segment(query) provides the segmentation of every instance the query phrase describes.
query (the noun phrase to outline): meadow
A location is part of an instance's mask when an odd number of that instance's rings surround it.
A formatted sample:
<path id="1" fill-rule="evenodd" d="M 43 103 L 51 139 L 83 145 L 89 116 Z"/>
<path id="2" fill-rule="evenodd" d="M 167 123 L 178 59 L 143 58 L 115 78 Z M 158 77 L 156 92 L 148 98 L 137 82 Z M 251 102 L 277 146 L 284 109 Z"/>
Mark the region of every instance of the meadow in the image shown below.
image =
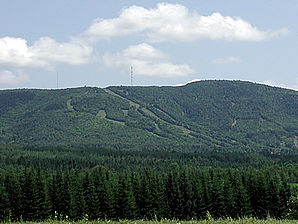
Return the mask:
<path id="1" fill-rule="evenodd" d="M 92 221 L 82 220 L 74 222 L 72 221 L 66 221 L 52 220 L 41 222 L 15 222 L 12 224 L 24 224 L 22 223 L 31 224 L 68 224 L 72 223 L 77 224 L 252 224 L 250 223 L 257 224 L 297 224 L 298 220 L 279 220 L 270 218 L 264 219 L 249 218 L 235 219 L 218 219 L 216 220 L 212 218 L 208 218 L 210 219 L 202 220 L 181 221 L 177 220 L 167 220 L 167 219 L 159 221 L 154 221 L 136 220 L 134 221 L 130 220 L 110 221 L 112 220 L 100 221 Z"/>

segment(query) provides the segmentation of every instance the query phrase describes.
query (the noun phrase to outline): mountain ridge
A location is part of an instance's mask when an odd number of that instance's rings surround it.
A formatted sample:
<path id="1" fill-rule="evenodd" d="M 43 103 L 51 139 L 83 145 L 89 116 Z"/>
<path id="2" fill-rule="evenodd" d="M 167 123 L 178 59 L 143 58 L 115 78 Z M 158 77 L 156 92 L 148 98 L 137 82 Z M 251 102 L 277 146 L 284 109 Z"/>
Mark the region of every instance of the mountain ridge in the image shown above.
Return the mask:
<path id="1" fill-rule="evenodd" d="M 0 91 L 0 145 L 28 145 L 82 147 L 96 147 L 103 148 L 152 150 L 150 149 L 191 150 L 239 151 L 280 153 L 289 152 L 297 152 L 296 140 L 298 135 L 298 95 L 297 91 L 257 84 L 245 81 L 207 80 L 176 87 L 166 86 L 162 87 L 148 86 L 144 87 L 112 86 L 106 88 L 86 87 L 52 90 L 29 89 Z"/>

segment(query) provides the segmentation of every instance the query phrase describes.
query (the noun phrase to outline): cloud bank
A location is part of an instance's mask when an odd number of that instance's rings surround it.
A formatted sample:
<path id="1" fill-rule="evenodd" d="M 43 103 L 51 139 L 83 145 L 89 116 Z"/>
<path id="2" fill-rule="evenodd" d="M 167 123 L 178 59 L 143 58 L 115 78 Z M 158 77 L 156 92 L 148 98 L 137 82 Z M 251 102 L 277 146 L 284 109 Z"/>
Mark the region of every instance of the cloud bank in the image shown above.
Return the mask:
<path id="1" fill-rule="evenodd" d="M 129 35 L 139 33 L 144 33 L 149 42 L 188 42 L 197 40 L 202 38 L 215 40 L 220 39 L 231 41 L 263 41 L 267 39 L 284 35 L 289 31 L 285 28 L 272 31 L 269 30 L 265 31 L 259 29 L 243 19 L 236 17 L 224 16 L 217 12 L 207 16 L 198 15 L 196 12 L 190 12 L 184 5 L 175 4 L 159 3 L 156 8 L 148 9 L 138 6 L 133 6 L 123 9 L 121 13 L 118 17 L 109 19 L 98 19 L 94 21 L 88 29 L 84 32 L 83 36 L 91 41 L 95 41 L 113 37 Z"/>
<path id="2" fill-rule="evenodd" d="M 118 68 L 125 71 L 131 66 L 133 66 L 135 71 L 135 75 L 146 76 L 172 77 L 186 76 L 195 72 L 189 65 L 185 64 L 174 64 L 170 62 L 167 55 L 161 51 L 156 49 L 150 45 L 145 43 L 141 43 L 143 44 L 134 45 L 114 54 L 108 54 L 104 56 L 102 61 L 104 66 L 111 68 Z"/>

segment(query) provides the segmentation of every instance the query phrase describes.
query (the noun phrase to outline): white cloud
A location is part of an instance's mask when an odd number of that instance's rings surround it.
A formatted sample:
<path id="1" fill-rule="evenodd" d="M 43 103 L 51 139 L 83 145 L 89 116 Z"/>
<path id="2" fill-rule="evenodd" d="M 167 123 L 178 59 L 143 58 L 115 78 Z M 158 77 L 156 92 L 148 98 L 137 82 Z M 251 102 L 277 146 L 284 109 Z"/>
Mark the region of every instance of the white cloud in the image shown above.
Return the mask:
<path id="1" fill-rule="evenodd" d="M 6 70 L 2 70 L 1 72 L 0 70 L 0 85 L 11 85 L 9 86 L 15 85 L 22 84 L 28 81 L 29 80 L 29 76 L 26 74 L 19 72 L 16 74 L 10 71 Z"/>
<path id="2" fill-rule="evenodd" d="M 194 73 L 194 71 L 189 65 L 185 64 L 174 64 L 170 62 L 167 56 L 162 52 L 143 42 L 142 44 L 130 46 L 122 51 L 115 54 L 108 54 L 104 56 L 102 61 L 104 66 L 112 68 L 116 67 L 122 70 L 127 70 L 130 66 L 134 66 L 135 73 L 136 75 L 145 76 L 174 77 L 181 76 L 186 76 L 190 74 Z"/>
<path id="3" fill-rule="evenodd" d="M 41 38 L 30 46 L 28 46 L 27 41 L 21 38 L 8 37 L 0 38 L 0 65 L 4 66 L 13 67 L 50 67 L 60 63 L 74 65 L 83 64 L 88 62 L 92 53 L 92 47 L 84 44 L 78 41 L 73 41 L 62 43 L 60 43 L 48 37 L 43 37 Z"/>
<path id="4" fill-rule="evenodd" d="M 219 58 L 212 61 L 213 64 L 225 64 L 240 63 L 242 60 L 241 59 L 236 57 L 230 56 L 229 57 L 223 58 Z"/>
<path id="5" fill-rule="evenodd" d="M 49 64 L 54 63 L 60 63 L 65 64 L 76 65 L 88 63 L 93 50 L 90 46 L 85 44 L 85 43 L 73 40 L 73 41 L 62 43 L 60 43 L 48 37 L 42 37 L 31 46 L 28 50 L 32 51 L 36 58 L 48 62 Z"/>
<path id="6" fill-rule="evenodd" d="M 150 42 L 156 42 L 170 41 L 185 42 L 194 41 L 202 38 L 215 39 L 222 39 L 230 41 L 262 41 L 271 38 L 287 34 L 288 30 L 284 28 L 272 31 L 263 31 L 252 25 L 248 22 L 240 18 L 236 17 L 224 16 L 219 13 L 214 13 L 208 16 L 203 16 L 199 15 L 195 12 L 191 12 L 183 5 L 176 4 L 158 3 L 157 8 L 149 9 L 137 6 L 133 6 L 123 9 L 119 16 L 119 17 L 108 19 L 96 19 L 91 25 L 83 34 L 83 36 L 91 41 L 99 40 L 117 36 L 122 36 L 144 32 Z"/>

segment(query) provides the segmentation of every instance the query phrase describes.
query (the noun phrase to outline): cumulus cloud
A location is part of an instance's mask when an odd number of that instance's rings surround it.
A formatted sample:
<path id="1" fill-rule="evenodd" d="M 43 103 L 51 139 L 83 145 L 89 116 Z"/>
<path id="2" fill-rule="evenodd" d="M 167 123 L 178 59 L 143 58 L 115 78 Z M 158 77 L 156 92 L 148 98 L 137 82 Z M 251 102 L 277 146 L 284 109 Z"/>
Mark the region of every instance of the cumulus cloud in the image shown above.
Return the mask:
<path id="1" fill-rule="evenodd" d="M 241 59 L 236 57 L 230 56 L 229 57 L 223 58 L 219 58 L 212 61 L 213 64 L 225 64 L 240 63 L 242 60 Z"/>
<path id="2" fill-rule="evenodd" d="M 141 43 L 143 44 L 134 45 L 127 48 L 120 52 L 113 54 L 108 54 L 104 56 L 102 61 L 104 66 L 112 68 L 116 67 L 122 70 L 127 70 L 130 66 L 134 66 L 135 75 L 148 76 L 171 77 L 184 76 L 194 73 L 194 71 L 189 65 L 185 64 L 174 64 L 170 62 L 168 56 L 161 51 L 157 49 L 146 43 Z"/>
<path id="3" fill-rule="evenodd" d="M 0 65 L 4 66 L 13 67 L 50 67 L 60 63 L 65 64 L 76 65 L 83 64 L 88 62 L 92 53 L 92 47 L 81 42 L 73 40 L 73 41 L 62 43 L 60 43 L 51 38 L 47 37 L 43 37 L 36 41 L 30 46 L 28 46 L 27 41 L 21 38 L 5 37 L 0 39 Z"/>
<path id="4" fill-rule="evenodd" d="M 8 70 L 0 70 L 0 85 L 7 85 L 11 86 L 25 83 L 26 82 L 29 80 L 29 76 L 26 74 L 19 72 L 16 73 L 16 74 Z"/>
<path id="5" fill-rule="evenodd" d="M 224 16 L 219 13 L 214 13 L 208 16 L 199 15 L 195 12 L 190 12 L 184 5 L 175 4 L 159 3 L 156 8 L 148 9 L 138 6 L 133 6 L 123 9 L 118 17 L 109 19 L 98 19 L 94 21 L 88 29 L 84 32 L 83 36 L 91 41 L 99 40 L 117 36 L 122 36 L 144 32 L 150 42 L 156 42 L 170 41 L 187 42 L 203 38 L 214 39 L 222 39 L 230 41 L 262 41 L 271 38 L 287 34 L 288 30 L 284 28 L 272 31 L 264 31 L 259 29 L 243 19 L 236 17 Z"/>

